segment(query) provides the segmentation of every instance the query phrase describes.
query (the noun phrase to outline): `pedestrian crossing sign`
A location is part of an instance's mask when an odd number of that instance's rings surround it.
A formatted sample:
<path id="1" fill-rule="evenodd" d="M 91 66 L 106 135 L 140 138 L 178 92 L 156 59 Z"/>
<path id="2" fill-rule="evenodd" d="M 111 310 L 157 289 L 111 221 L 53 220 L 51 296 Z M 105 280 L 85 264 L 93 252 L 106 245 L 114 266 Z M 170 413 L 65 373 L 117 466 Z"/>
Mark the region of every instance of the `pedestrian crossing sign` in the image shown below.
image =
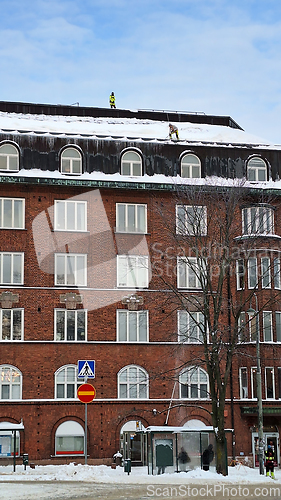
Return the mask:
<path id="1" fill-rule="evenodd" d="M 95 361 L 93 360 L 78 360 L 78 378 L 85 379 L 94 379 L 95 377 Z"/>

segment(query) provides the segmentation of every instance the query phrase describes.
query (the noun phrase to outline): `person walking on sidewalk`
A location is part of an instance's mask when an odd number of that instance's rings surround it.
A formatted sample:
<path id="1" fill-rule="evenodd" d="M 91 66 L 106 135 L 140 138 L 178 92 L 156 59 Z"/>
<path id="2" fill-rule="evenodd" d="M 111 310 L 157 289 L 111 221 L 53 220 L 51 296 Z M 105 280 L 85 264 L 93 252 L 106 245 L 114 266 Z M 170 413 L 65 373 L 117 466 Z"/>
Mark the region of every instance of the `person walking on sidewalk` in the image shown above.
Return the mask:
<path id="1" fill-rule="evenodd" d="M 266 472 L 266 476 L 271 476 L 272 479 L 275 479 L 274 472 L 274 455 L 273 444 L 271 440 L 266 452 L 265 453 L 265 460 Z"/>

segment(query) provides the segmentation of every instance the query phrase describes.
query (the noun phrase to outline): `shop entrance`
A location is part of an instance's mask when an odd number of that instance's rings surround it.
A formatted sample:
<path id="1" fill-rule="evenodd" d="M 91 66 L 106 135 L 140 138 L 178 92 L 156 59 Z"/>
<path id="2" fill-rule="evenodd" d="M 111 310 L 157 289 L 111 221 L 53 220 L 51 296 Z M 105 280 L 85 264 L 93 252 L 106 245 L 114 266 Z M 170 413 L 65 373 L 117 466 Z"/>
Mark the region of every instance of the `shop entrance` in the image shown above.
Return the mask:
<path id="1" fill-rule="evenodd" d="M 145 433 L 143 433 L 144 428 L 140 421 L 128 421 L 122 428 L 120 434 L 120 451 L 124 459 L 130 458 L 133 466 L 142 466 L 147 464 L 146 455 L 146 440 L 147 438 Z"/>
<path id="2" fill-rule="evenodd" d="M 279 432 L 267 432 L 265 430 L 263 434 L 264 438 L 264 449 L 267 450 L 267 448 L 270 443 L 271 440 L 273 444 L 274 456 L 274 466 L 277 467 L 280 462 L 279 436 Z M 254 467 L 259 467 L 258 446 L 258 433 L 253 431 L 252 436 L 253 455 L 254 459 Z"/>

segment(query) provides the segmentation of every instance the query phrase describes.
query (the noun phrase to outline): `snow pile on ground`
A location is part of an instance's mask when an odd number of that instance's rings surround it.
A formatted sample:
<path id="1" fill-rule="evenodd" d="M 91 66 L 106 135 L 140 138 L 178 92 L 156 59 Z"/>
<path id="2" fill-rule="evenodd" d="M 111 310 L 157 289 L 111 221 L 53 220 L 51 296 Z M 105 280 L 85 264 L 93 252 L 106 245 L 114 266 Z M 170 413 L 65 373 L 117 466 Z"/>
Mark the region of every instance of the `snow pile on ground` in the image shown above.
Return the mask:
<path id="1" fill-rule="evenodd" d="M 240 465 L 228 468 L 228 476 L 224 477 L 214 472 L 196 469 L 187 473 L 185 472 L 152 476 L 148 474 L 147 467 L 133 467 L 130 474 L 125 473 L 123 467 L 118 467 L 115 469 L 104 465 L 94 466 L 70 463 L 72 464 L 56 466 L 55 465 L 39 466 L 32 470 L 28 465 L 25 471 L 23 465 L 17 465 L 15 474 L 12 466 L 0 466 L 0 482 L 9 482 L 42 481 L 46 482 L 50 481 L 67 481 L 114 484 L 180 484 L 184 483 L 213 484 L 223 483 L 232 484 L 253 484 L 257 483 L 274 484 L 281 484 L 281 470 L 276 470 L 275 473 L 276 480 L 274 482 L 271 478 L 264 476 L 260 476 L 259 470 Z"/>

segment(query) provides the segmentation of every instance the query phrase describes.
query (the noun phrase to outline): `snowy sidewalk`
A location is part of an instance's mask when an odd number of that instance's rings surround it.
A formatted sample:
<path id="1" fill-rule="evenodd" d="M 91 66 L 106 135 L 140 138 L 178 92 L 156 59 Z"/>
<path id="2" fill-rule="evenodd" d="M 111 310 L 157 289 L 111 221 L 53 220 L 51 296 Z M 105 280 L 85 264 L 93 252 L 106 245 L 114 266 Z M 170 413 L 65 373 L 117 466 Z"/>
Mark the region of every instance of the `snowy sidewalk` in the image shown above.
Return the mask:
<path id="1" fill-rule="evenodd" d="M 268 498 L 272 500 L 281 498 L 281 470 L 276 470 L 276 480 L 259 475 L 259 471 L 242 466 L 237 466 L 229 469 L 229 475 L 224 477 L 213 472 L 206 472 L 199 469 L 186 473 L 185 472 L 152 476 L 147 474 L 147 467 L 133 468 L 129 476 L 121 466 L 115 469 L 105 466 L 95 466 L 70 464 L 57 466 L 36 466 L 35 470 L 27 466 L 26 472 L 23 466 L 18 465 L 14 474 L 12 466 L 0 467 L 0 499 L 11 500 L 16 498 L 22 500 L 31 500 L 35 499 L 46 500 L 82 499 L 107 500 L 131 499 L 140 500 L 151 498 L 191 498 L 202 499 L 214 497 L 218 500 L 226 498 L 241 498 L 245 500 L 259 498 Z"/>

